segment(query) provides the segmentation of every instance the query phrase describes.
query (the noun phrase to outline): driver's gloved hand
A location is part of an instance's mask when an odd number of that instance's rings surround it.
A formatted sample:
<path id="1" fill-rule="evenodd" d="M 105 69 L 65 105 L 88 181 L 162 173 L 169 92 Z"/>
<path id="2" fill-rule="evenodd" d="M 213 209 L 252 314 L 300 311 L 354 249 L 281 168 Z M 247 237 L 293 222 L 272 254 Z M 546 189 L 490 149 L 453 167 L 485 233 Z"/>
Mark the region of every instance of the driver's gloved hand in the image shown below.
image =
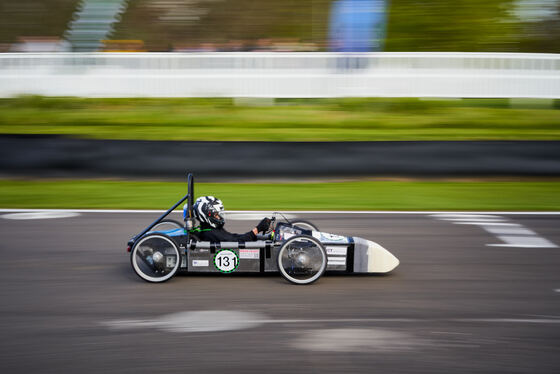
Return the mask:
<path id="1" fill-rule="evenodd" d="M 256 227 L 258 232 L 265 232 L 269 229 L 271 224 L 271 219 L 264 217 Z"/>

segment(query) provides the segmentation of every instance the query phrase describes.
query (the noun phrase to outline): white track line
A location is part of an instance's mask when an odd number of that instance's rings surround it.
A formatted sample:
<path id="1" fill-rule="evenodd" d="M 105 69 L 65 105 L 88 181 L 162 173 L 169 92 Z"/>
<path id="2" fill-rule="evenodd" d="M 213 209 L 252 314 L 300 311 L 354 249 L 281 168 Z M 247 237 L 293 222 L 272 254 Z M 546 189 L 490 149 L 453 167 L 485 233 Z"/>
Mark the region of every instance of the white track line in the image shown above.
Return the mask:
<path id="1" fill-rule="evenodd" d="M 504 243 L 493 244 L 486 244 L 486 246 L 493 247 L 537 248 L 558 248 L 558 246 L 545 238 L 538 236 L 536 232 L 524 227 L 520 224 L 509 222 L 502 222 L 510 219 L 502 217 L 491 215 L 487 217 L 468 214 L 463 215 L 459 214 L 434 214 L 429 217 L 439 220 L 452 222 L 453 224 L 466 225 L 477 225 L 486 231 L 494 235 Z"/>
<path id="2" fill-rule="evenodd" d="M 523 235 L 528 236 L 526 235 L 532 236 L 530 235 L 536 236 L 537 234 L 533 231 L 529 229 L 521 227 L 519 225 L 516 227 L 493 227 L 486 225 L 488 226 L 484 228 L 487 232 L 489 232 L 495 235 Z"/>
<path id="3" fill-rule="evenodd" d="M 482 214 L 505 215 L 560 215 L 560 211 L 542 212 L 514 211 L 509 211 L 503 212 L 497 211 L 479 212 L 461 211 L 316 211 L 300 210 L 302 211 L 288 210 L 279 210 L 283 213 L 296 214 L 373 214 L 384 214 L 415 215 L 438 214 Z M 43 209 L 39 208 L 35 209 L 17 209 L 3 208 L 0 212 L 66 212 L 89 213 L 164 213 L 166 210 L 127 210 L 105 209 Z M 264 211 L 242 210 L 230 210 L 225 213 L 240 213 L 259 214 L 273 212 L 270 210 Z M 174 210 L 178 213 L 182 210 Z"/>

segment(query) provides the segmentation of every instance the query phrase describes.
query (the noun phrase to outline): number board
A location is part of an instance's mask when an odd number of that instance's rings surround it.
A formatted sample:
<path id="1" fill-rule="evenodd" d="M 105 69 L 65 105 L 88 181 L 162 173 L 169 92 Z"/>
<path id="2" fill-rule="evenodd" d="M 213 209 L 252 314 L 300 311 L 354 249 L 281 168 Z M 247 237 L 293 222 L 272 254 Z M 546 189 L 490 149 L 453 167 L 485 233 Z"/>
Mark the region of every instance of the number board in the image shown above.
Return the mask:
<path id="1" fill-rule="evenodd" d="M 214 264 L 217 269 L 221 272 L 226 273 L 230 273 L 236 270 L 239 264 L 239 260 L 238 255 L 233 251 L 228 249 L 224 249 L 217 252 L 214 257 Z"/>

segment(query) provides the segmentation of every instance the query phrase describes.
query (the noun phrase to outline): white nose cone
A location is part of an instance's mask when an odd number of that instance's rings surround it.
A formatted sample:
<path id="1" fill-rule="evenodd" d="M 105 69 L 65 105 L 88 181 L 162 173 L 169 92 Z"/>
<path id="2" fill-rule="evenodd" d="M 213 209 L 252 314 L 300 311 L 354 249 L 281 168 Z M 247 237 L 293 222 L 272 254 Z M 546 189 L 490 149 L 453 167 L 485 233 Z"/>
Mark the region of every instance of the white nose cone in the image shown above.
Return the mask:
<path id="1" fill-rule="evenodd" d="M 392 254 L 382 246 L 374 242 L 368 240 L 368 272 L 379 273 L 383 273 L 390 272 L 399 265 L 399 260 Z"/>

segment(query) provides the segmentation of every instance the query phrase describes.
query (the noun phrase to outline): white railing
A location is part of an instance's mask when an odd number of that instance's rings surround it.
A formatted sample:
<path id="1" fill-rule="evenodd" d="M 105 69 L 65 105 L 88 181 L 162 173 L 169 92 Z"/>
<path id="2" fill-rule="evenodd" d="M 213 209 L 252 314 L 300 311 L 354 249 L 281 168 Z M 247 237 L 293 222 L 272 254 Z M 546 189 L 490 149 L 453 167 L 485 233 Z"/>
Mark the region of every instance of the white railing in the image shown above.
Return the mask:
<path id="1" fill-rule="evenodd" d="M 560 98 L 560 54 L 458 53 L 362 53 L 350 54 L 328 53 L 69 53 L 51 54 L 0 54 L 0 98 L 26 94 L 37 94 L 49 96 L 118 97 L 392 97 L 449 97 Z"/>

